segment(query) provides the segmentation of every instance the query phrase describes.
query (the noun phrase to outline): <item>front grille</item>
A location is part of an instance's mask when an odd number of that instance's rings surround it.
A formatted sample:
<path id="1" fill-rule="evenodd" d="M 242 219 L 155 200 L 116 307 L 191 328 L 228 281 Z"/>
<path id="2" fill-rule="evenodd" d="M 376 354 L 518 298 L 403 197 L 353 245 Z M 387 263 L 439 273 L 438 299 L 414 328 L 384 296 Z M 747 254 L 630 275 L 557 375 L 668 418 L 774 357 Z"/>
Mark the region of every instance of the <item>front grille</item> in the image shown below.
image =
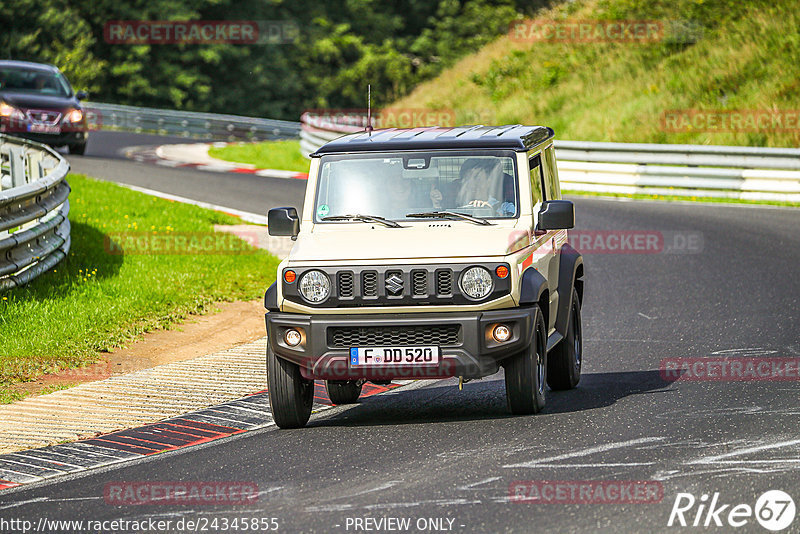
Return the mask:
<path id="1" fill-rule="evenodd" d="M 57 125 L 61 117 L 61 113 L 56 111 L 46 110 L 37 110 L 31 109 L 27 111 L 28 119 L 34 123 L 48 125 Z"/>
<path id="2" fill-rule="evenodd" d="M 458 345 L 461 329 L 460 325 L 432 325 L 428 326 L 367 327 L 334 327 L 328 328 L 328 343 L 330 347 L 344 348 L 368 346 L 434 345 L 439 346 Z"/>
<path id="3" fill-rule="evenodd" d="M 427 271 L 423 270 L 413 270 L 411 278 L 412 280 L 412 291 L 414 296 L 423 296 L 427 295 Z"/>
<path id="4" fill-rule="evenodd" d="M 470 268 L 471 264 L 446 264 L 430 265 L 411 264 L 413 265 L 369 266 L 351 265 L 324 267 L 304 267 L 296 269 L 297 278 L 301 280 L 305 273 L 313 269 L 322 270 L 328 276 L 331 287 L 331 296 L 315 307 L 322 308 L 343 308 L 394 306 L 407 306 L 411 307 L 453 305 L 472 305 L 476 302 L 462 294 L 458 281 L 464 269 Z M 290 283 L 283 281 L 283 295 L 287 300 L 305 306 L 309 304 L 300 293 L 298 283 Z M 504 279 L 495 278 L 493 291 L 484 300 L 496 299 L 511 292 L 511 276 Z M 485 264 L 490 271 L 496 270 L 497 264 Z M 509 264 L 503 264 L 508 270 Z"/>
<path id="5" fill-rule="evenodd" d="M 445 269 L 436 271 L 436 291 L 437 295 L 448 295 L 452 294 L 452 271 L 448 269 L 444 270 Z"/>
<path id="6" fill-rule="evenodd" d="M 377 297 L 377 285 L 378 277 L 377 272 L 373 271 L 363 271 L 361 277 L 362 275 L 362 293 L 364 297 Z"/>
<path id="7" fill-rule="evenodd" d="M 340 298 L 352 298 L 354 293 L 354 288 L 353 273 L 346 271 L 341 271 L 337 274 L 338 286 L 338 292 Z"/>

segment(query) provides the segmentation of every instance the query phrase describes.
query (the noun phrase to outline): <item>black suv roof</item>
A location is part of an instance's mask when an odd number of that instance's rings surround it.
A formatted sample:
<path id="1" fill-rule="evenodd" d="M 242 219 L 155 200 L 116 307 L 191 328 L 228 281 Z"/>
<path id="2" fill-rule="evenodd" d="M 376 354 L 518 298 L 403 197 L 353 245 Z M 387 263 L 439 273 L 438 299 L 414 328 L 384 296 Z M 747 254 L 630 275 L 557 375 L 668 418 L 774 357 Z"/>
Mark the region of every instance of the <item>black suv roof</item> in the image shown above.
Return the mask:
<path id="1" fill-rule="evenodd" d="M 405 129 L 394 128 L 374 130 L 371 134 L 364 132 L 346 135 L 329 142 L 318 149 L 312 156 L 320 156 L 324 154 L 408 150 L 481 148 L 486 149 L 509 149 L 517 151 L 525 151 L 554 137 L 554 132 L 550 127 L 538 126 L 508 125 L 502 126 L 484 126 L 443 127 L 429 127 Z"/>
<path id="2" fill-rule="evenodd" d="M 39 70 L 51 72 L 58 72 L 57 67 L 47 64 L 13 60 L 0 60 L 0 67 L 14 67 L 25 68 L 33 70 Z"/>

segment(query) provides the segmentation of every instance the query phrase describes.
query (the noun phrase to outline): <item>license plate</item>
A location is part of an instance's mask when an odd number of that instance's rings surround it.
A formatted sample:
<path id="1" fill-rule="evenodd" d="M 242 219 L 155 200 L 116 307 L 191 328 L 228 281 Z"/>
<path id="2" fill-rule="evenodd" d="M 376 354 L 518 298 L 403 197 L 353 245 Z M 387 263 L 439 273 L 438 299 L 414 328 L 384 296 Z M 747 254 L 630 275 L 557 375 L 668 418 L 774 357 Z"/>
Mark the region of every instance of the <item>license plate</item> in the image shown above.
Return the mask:
<path id="1" fill-rule="evenodd" d="M 350 349 L 350 366 L 415 366 L 438 365 L 440 353 L 438 346 L 394 346 L 392 347 L 363 347 Z"/>
<path id="2" fill-rule="evenodd" d="M 59 126 L 46 125 L 36 124 L 30 124 L 30 132 L 34 133 L 55 134 L 61 134 L 61 127 Z"/>

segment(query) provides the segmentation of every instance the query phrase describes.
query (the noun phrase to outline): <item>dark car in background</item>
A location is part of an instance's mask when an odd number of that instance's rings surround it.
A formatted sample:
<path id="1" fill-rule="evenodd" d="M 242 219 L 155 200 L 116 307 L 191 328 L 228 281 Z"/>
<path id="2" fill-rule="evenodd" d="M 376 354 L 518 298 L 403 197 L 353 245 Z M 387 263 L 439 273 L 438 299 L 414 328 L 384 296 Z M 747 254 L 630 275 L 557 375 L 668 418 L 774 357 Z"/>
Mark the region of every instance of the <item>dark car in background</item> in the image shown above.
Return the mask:
<path id="1" fill-rule="evenodd" d="M 71 153 L 84 154 L 88 139 L 88 122 L 80 101 L 88 97 L 84 91 L 75 92 L 63 74 L 54 66 L 43 64 L 19 61 L 0 60 L 0 132 L 47 144 L 56 147 L 66 145 Z"/>

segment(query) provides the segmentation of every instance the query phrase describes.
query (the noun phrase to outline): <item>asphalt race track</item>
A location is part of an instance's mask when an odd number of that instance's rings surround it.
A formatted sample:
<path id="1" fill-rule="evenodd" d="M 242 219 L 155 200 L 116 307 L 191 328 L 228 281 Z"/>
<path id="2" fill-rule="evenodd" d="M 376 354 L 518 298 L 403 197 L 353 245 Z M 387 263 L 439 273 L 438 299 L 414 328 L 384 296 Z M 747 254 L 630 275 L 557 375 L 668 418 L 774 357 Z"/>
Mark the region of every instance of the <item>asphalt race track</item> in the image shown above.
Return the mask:
<path id="1" fill-rule="evenodd" d="M 85 156 L 67 156 L 73 172 L 81 173 L 115 182 L 142 187 L 254 213 L 266 215 L 268 208 L 280 205 L 296 204 L 300 212 L 300 200 L 304 194 L 305 184 L 304 180 L 272 179 L 251 175 L 239 175 L 231 177 L 229 173 L 202 172 L 189 169 L 173 169 L 147 164 L 142 164 L 125 159 L 123 152 L 125 147 L 134 146 L 161 145 L 169 143 L 192 143 L 191 139 L 134 134 L 122 132 L 99 132 L 91 132 Z"/>
<path id="2" fill-rule="evenodd" d="M 691 493 L 698 502 L 684 514 L 688 524 L 694 521 L 703 494 L 729 506 L 718 516 L 725 526 L 708 528 L 713 532 L 766 532 L 752 516 L 737 530 L 727 524 L 729 510 L 742 503 L 752 507 L 767 490 L 784 490 L 800 505 L 800 390 L 795 367 L 794 380 L 738 381 L 678 380 L 659 371 L 665 358 L 800 358 L 800 210 L 581 199 L 575 200 L 579 233 L 585 237 L 584 368 L 577 390 L 549 393 L 545 413 L 530 417 L 511 417 L 507 412 L 502 374 L 468 383 L 459 391 L 455 380 L 421 382 L 314 416 L 306 430 L 286 431 L 269 428 L 132 463 L 24 487 L 0 495 L 1 517 L 98 520 L 111 519 L 190 519 L 277 518 L 280 532 L 358 532 L 384 518 L 409 518 L 412 532 L 420 525 L 456 532 L 610 532 L 697 531 L 667 524 L 678 493 Z M 300 205 L 305 182 L 164 168 L 120 160 L 116 151 L 125 146 L 168 142 L 162 139 L 94 132 L 87 157 L 69 157 L 73 171 L 258 213 L 278 205 Z M 114 506 L 103 500 L 106 484 L 139 481 L 238 481 L 257 484 L 260 498 L 254 503 L 235 506 L 168 505 Z M 648 481 L 660 490 L 658 501 L 603 504 L 513 502 L 508 493 L 516 481 Z M 656 249 L 608 253 L 609 235 L 657 235 Z M 800 532 L 799 517 L 785 532 Z"/>

